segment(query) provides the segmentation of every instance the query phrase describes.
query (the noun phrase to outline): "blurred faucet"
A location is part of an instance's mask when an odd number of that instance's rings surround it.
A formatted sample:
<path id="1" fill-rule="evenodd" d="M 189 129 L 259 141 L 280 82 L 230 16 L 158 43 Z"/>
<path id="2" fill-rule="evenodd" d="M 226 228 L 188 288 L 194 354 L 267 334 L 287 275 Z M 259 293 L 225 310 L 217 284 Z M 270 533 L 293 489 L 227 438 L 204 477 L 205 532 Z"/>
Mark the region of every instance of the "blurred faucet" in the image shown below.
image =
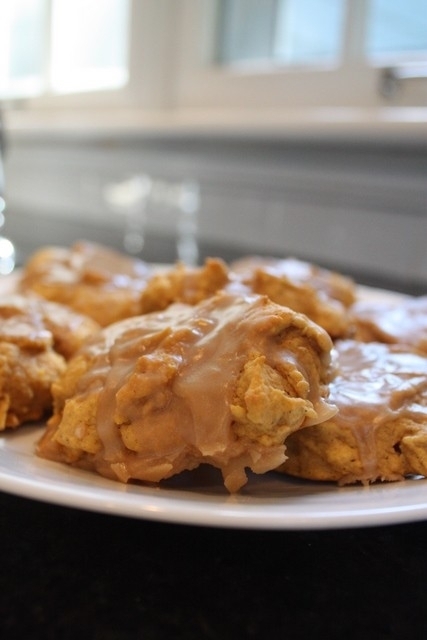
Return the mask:
<path id="1" fill-rule="evenodd" d="M 4 164 L 5 142 L 5 135 L 3 121 L 1 111 L 0 112 L 0 228 L 2 228 L 5 221 L 4 212 L 6 207 L 5 194 L 5 181 Z M 0 236 L 0 275 L 8 274 L 12 272 L 15 266 L 15 250 L 11 241 L 3 236 Z"/>

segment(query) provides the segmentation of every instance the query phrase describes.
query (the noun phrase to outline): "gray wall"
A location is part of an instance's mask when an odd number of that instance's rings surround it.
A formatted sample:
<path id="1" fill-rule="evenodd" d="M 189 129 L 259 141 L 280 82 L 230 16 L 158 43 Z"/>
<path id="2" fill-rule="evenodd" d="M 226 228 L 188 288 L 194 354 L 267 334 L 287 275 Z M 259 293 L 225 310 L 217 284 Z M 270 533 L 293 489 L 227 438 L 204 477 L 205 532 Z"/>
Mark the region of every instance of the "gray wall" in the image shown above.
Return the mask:
<path id="1" fill-rule="evenodd" d="M 427 283 L 427 149 L 424 143 L 418 143 L 320 142 L 273 140 L 139 137 L 123 138 L 106 136 L 90 139 L 66 137 L 49 138 L 37 135 L 30 138 L 19 136 L 9 141 L 6 163 L 7 223 L 4 231 L 17 245 L 22 257 L 41 244 L 68 244 L 78 238 L 87 237 L 121 247 L 124 217 L 109 209 L 104 198 L 104 185 L 144 173 L 167 182 L 193 178 L 200 183 L 201 203 L 199 223 L 200 254 L 216 253 L 226 258 L 253 252 L 276 255 L 293 255 L 340 269 L 367 281 L 397 288 L 413 287 L 425 291 Z M 148 225 L 151 238 L 143 255 L 148 260 L 171 260 L 175 257 L 171 235 L 172 217 L 160 207 L 152 207 Z"/>

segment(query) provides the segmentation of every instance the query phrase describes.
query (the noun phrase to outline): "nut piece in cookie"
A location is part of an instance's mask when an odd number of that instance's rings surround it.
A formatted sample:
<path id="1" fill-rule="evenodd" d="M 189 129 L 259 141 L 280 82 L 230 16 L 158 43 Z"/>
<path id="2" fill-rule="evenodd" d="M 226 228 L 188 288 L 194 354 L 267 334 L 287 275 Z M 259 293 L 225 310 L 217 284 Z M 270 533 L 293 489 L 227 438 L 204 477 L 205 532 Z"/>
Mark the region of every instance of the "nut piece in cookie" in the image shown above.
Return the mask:
<path id="1" fill-rule="evenodd" d="M 377 343 L 363 343 L 350 340 L 336 343 L 338 372 L 330 385 L 330 401 L 337 405 L 338 413 L 320 425 L 310 427 L 290 436 L 287 441 L 288 459 L 279 469 L 289 474 L 307 479 L 333 481 L 345 484 L 357 482 L 368 483 L 379 480 L 386 481 L 400 480 L 411 474 L 427 475 L 427 358 L 402 346 Z"/>
<path id="2" fill-rule="evenodd" d="M 92 469 L 108 477 L 125 482 L 132 480 L 156 482 L 206 463 L 221 470 L 228 491 L 238 491 L 247 482 L 246 467 L 260 474 L 275 468 L 285 460 L 285 440 L 296 430 L 329 418 L 337 410 L 326 401 L 332 342 L 326 332 L 303 316 L 273 303 L 264 296 L 239 296 L 222 292 L 194 306 L 176 303 L 163 312 L 153 313 L 119 322 L 103 330 L 73 358 L 66 372 L 54 386 L 55 412 L 38 446 L 40 456 Z"/>

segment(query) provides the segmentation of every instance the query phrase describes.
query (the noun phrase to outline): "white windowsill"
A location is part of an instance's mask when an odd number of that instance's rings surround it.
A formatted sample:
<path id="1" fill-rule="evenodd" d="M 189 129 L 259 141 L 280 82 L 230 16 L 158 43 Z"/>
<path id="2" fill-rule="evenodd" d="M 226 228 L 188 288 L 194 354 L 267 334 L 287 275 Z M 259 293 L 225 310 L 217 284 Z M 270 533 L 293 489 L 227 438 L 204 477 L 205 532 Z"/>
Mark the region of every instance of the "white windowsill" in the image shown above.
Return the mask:
<path id="1" fill-rule="evenodd" d="M 202 137 L 229 137 L 237 139 L 252 138 L 283 140 L 295 139 L 302 140 L 328 140 L 422 143 L 427 141 L 427 108 L 402 108 L 363 109 L 355 108 L 324 108 L 300 110 L 268 109 L 252 109 L 145 111 L 134 109 L 102 109 L 68 110 L 63 109 L 17 110 L 4 111 L 5 128 L 14 139 L 43 139 L 68 138 L 92 139 L 149 137 L 154 138 L 195 136 Z"/>

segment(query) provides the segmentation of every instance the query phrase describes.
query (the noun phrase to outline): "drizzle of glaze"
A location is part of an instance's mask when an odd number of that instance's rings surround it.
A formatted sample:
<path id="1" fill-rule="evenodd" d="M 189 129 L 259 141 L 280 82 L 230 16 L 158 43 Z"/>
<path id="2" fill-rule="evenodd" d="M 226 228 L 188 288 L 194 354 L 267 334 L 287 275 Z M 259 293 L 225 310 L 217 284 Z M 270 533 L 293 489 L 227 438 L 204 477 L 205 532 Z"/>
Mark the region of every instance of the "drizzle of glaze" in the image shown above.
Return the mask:
<path id="1" fill-rule="evenodd" d="M 356 326 L 361 339 L 376 340 L 389 343 L 395 343 L 411 345 L 427 354 L 427 296 L 419 296 L 421 297 L 404 299 L 395 304 L 380 303 L 365 301 L 358 302 L 354 307 L 352 312 L 355 318 Z"/>
<path id="2" fill-rule="evenodd" d="M 427 421 L 427 358 L 411 352 L 402 346 L 377 343 L 362 343 L 349 340 L 336 343 L 338 366 L 338 373 L 330 385 L 330 399 L 338 408 L 338 414 L 332 419 L 339 427 L 351 429 L 358 447 L 366 478 L 379 478 L 375 438 L 375 430 L 386 422 L 404 417 Z"/>
<path id="3" fill-rule="evenodd" d="M 78 383 L 77 393 L 81 395 L 98 393 L 96 428 L 103 447 L 95 456 L 95 468 L 104 475 L 115 476 L 123 481 L 133 478 L 155 481 L 205 462 L 221 468 L 227 488 L 237 490 L 245 481 L 244 467 L 250 466 L 256 473 L 275 468 L 284 460 L 284 440 L 269 447 L 250 437 L 240 437 L 234 432 L 232 411 L 237 381 L 247 360 L 261 355 L 269 367 L 278 372 L 289 389 L 290 405 L 300 407 L 303 401 L 306 407 L 298 423 L 290 425 L 289 431 L 330 418 L 337 410 L 325 398 L 332 342 L 326 332 L 303 316 L 273 303 L 263 296 L 237 296 L 230 293 L 221 293 L 195 307 L 182 304 L 171 305 L 165 311 L 128 319 L 110 326 L 88 347 L 92 364 Z"/>

